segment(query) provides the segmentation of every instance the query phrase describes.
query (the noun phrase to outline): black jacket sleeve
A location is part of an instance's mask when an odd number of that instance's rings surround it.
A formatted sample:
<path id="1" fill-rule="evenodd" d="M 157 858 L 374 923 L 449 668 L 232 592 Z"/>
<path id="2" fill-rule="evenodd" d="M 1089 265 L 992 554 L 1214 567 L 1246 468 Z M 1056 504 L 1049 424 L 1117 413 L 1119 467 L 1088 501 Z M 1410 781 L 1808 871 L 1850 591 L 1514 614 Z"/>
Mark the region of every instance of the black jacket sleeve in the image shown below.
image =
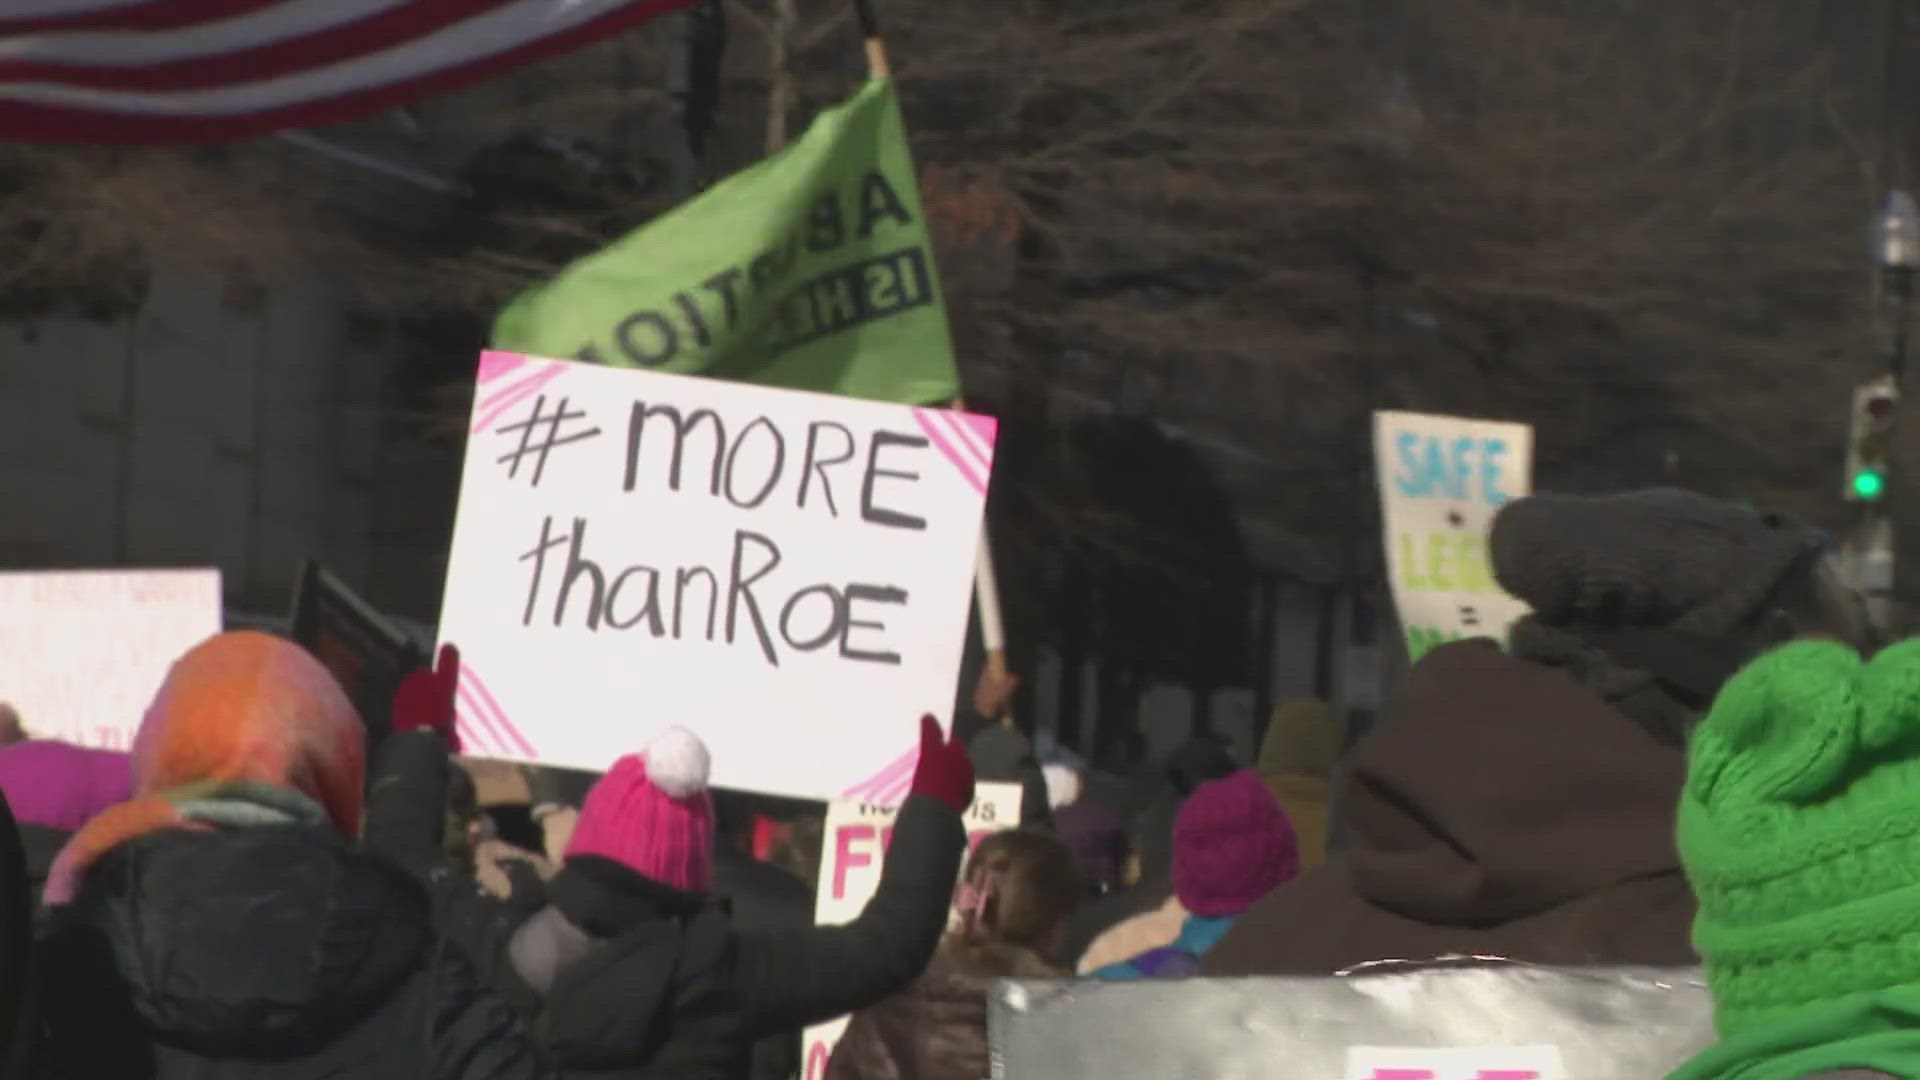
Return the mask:
<path id="1" fill-rule="evenodd" d="M 943 935 L 966 839 L 959 815 L 935 799 L 909 796 L 895 826 L 878 889 L 859 917 L 849 924 L 771 933 L 740 933 L 735 981 L 750 1035 L 757 1036 L 813 1024 L 869 1006 L 906 987 L 923 971 Z"/>
<path id="2" fill-rule="evenodd" d="M 433 1045 L 434 1059 L 433 1080 L 558 1080 L 559 1075 L 547 1061 L 519 1017 L 481 981 L 461 949 L 444 940 L 436 945 L 433 967 L 434 1002 Z"/>
<path id="3" fill-rule="evenodd" d="M 35 897 L 29 893 L 29 875 L 20 835 L 4 793 L 0 793 L 0 1078 L 24 1074 L 28 1048 L 28 992 Z"/>
<path id="4" fill-rule="evenodd" d="M 511 976 L 507 945 L 516 928 L 544 903 L 544 889 L 535 874 L 514 875 L 515 895 L 504 901 L 485 892 L 468 868 L 452 865 L 444 845 L 447 797 L 453 769 L 460 767 L 450 758 L 446 741 L 435 732 L 419 730 L 395 733 L 383 741 L 377 755 L 363 823 L 363 844 L 370 852 L 394 862 L 426 887 L 430 896 L 436 930 L 465 952 L 483 984 L 507 994 L 518 995 L 520 983 Z"/>
<path id="5" fill-rule="evenodd" d="M 54 861 L 72 835 L 69 831 L 22 824 L 17 827 L 25 858 L 25 869 L 30 901 L 37 915 L 39 911 L 40 897 Z"/>
<path id="6" fill-rule="evenodd" d="M 452 769 L 459 767 L 452 761 L 445 741 L 437 732 L 419 730 L 396 733 L 382 741 L 376 753 L 364 813 L 362 836 L 365 849 L 390 860 L 417 877 L 424 877 L 444 860 L 444 838 Z"/>

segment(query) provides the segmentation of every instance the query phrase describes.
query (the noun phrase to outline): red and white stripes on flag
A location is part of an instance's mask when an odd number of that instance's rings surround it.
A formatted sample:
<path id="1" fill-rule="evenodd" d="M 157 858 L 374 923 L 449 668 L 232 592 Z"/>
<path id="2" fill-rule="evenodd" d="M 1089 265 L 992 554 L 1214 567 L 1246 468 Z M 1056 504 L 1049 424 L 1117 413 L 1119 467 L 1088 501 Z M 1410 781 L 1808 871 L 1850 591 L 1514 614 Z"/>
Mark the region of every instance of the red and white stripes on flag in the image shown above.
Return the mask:
<path id="1" fill-rule="evenodd" d="M 162 143 L 238 140 L 282 130 L 337 123 L 395 107 L 576 48 L 696 1 L 690 0 L 0 0 L 0 141 Z"/>

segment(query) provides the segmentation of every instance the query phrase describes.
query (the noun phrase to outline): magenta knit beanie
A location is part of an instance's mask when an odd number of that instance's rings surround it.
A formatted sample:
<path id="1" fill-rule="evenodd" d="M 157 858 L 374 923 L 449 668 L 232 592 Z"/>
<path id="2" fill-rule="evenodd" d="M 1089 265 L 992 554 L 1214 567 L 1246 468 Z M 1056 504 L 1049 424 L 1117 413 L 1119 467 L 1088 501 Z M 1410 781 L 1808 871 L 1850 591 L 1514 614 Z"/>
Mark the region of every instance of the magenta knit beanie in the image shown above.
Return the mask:
<path id="1" fill-rule="evenodd" d="M 714 811 L 706 785 L 710 762 L 708 750 L 698 737 L 681 727 L 668 728 L 641 754 L 623 756 L 590 790 L 567 848 L 567 856 L 586 855 L 611 859 L 656 882 L 684 891 L 705 892 L 711 885 Z"/>
<path id="2" fill-rule="evenodd" d="M 1299 868 L 1298 845 L 1293 825 L 1266 783 L 1249 768 L 1200 785 L 1179 809 L 1174 825 L 1173 886 L 1180 903 L 1194 916 L 1213 917 L 1241 914 L 1269 891 L 1295 877 Z"/>

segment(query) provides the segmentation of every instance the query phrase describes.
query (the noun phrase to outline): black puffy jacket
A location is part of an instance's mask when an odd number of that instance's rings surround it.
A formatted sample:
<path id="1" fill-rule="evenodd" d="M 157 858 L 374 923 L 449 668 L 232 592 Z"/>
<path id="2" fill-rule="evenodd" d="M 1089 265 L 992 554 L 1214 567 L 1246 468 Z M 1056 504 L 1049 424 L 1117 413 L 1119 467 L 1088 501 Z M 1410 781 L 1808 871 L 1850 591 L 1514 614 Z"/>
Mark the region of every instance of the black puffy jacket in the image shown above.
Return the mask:
<path id="1" fill-rule="evenodd" d="M 64 1080 L 210 1078 L 392 1077 L 407 1080 L 516 1080 L 554 1075 L 510 1008 L 478 981 L 464 954 L 433 931 L 426 892 L 399 870 L 322 830 L 295 825 L 212 831 L 167 830 L 131 840 L 110 851 L 88 870 L 73 902 L 50 912 L 40 942 L 39 1001 L 46 1075 Z"/>
<path id="2" fill-rule="evenodd" d="M 733 928 L 748 933 L 803 932 L 814 925 L 814 896 L 812 888 L 791 873 L 723 843 L 715 845 L 712 892 L 729 906 Z M 801 1073 L 801 1035 L 796 1031 L 768 1034 L 754 1042 L 751 1075 L 756 1080 L 786 1080 Z"/>
<path id="3" fill-rule="evenodd" d="M 693 950 L 689 939 L 676 961 L 691 980 L 690 955 L 709 957 L 726 995 L 709 994 L 690 982 L 691 999 L 657 983 L 656 958 L 643 952 L 617 962 L 618 951 L 576 949 L 568 956 L 591 956 L 596 969 L 593 995 L 556 973 L 540 1024 L 568 1075 L 653 1076 L 648 1059 L 631 1056 L 626 1074 L 583 1063 L 607 1059 L 578 1038 L 564 1051 L 555 1025 L 576 1022 L 561 1014 L 592 1017 L 611 1040 L 627 1040 L 634 1027 L 699 1022 L 706 1031 L 727 1031 L 737 1043 L 794 1030 L 872 1005 L 909 985 L 925 968 L 943 934 L 966 837 L 958 813 L 928 796 L 908 797 L 893 830 L 878 888 L 859 917 L 846 925 L 752 930 L 729 922 L 726 946 Z M 453 767 L 437 734 L 421 731 L 394 735 L 382 745 L 369 798 L 365 833 L 368 846 L 412 869 L 430 884 L 441 930 L 467 948 L 491 984 L 518 998 L 526 975 L 511 953 L 528 922 L 560 918 L 599 944 L 618 944 L 648 926 L 669 940 L 688 932 L 695 911 L 710 919 L 714 908 L 603 860 L 571 858 L 546 887 L 553 903 L 532 916 L 484 895 L 470 877 L 450 870 L 440 852 L 446 769 Z M 664 1019 L 652 1010 L 671 1002 L 677 1010 L 698 1000 L 700 1010 L 725 1006 L 733 1013 L 725 1022 L 698 1011 Z M 704 1053 L 700 1060 L 736 1068 L 736 1058 Z M 648 994 L 627 997 L 623 984 L 649 987 Z"/>
<path id="4" fill-rule="evenodd" d="M 52 863 L 71 835 L 68 831 L 20 823 L 18 829 L 31 905 L 36 910 Z"/>
<path id="5" fill-rule="evenodd" d="M 736 944 L 725 909 L 660 887 L 610 860 L 575 858 L 549 884 L 552 904 L 525 921 L 510 936 L 504 954 L 493 958 L 491 977 L 530 1017 L 542 1042 L 568 1078 L 691 1080 L 736 1080 L 749 1074 L 750 1046 L 731 974 L 736 962 Z"/>
<path id="6" fill-rule="evenodd" d="M 28 991 L 33 903 L 29 888 L 29 876 L 20 836 L 4 793 L 0 791 L 0 1080 L 25 1075 L 30 1041 L 28 1035 L 30 1019 L 26 1005 Z"/>
<path id="7" fill-rule="evenodd" d="M 925 968 L 941 938 L 965 837 L 957 814 L 929 797 L 909 797 L 896 823 L 876 893 L 858 918 L 844 925 L 752 932 L 729 924 L 728 948 L 715 954 L 742 1017 L 742 1028 L 748 1037 L 796 1029 L 863 1008 L 907 987 Z M 609 860 L 574 856 L 548 885 L 553 904 L 535 919 L 559 914 L 594 938 L 604 938 L 632 926 L 686 920 L 697 898 L 659 885 Z M 509 945 L 509 964 L 524 975 L 512 948 L 526 932 L 523 924 Z M 474 942 L 475 955 L 486 953 L 486 943 Z"/>

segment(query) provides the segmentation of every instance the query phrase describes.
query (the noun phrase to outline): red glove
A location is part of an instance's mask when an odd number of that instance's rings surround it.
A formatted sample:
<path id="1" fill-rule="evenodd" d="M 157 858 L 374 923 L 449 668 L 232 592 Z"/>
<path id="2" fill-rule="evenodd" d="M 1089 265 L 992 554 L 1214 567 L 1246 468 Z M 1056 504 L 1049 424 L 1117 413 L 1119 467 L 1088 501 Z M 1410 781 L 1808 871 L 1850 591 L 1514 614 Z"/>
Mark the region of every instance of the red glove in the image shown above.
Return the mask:
<path id="1" fill-rule="evenodd" d="M 395 694 L 392 713 L 392 727 L 395 732 L 425 729 L 438 732 L 446 739 L 451 750 L 457 754 L 461 748 L 456 729 L 455 702 L 459 669 L 459 651 L 450 643 L 440 647 L 435 668 L 415 670 L 405 678 Z"/>
<path id="2" fill-rule="evenodd" d="M 921 750 L 910 788 L 910 794 L 928 795 L 947 805 L 957 813 L 964 813 L 974 799 L 975 779 L 973 766 L 963 747 L 955 740 L 947 740 L 934 716 L 928 715 L 921 720 Z"/>
<path id="3" fill-rule="evenodd" d="M 755 814 L 753 818 L 753 826 L 751 840 L 751 853 L 754 859 L 764 862 L 770 861 L 775 846 L 781 839 L 782 825 L 765 815 Z"/>

